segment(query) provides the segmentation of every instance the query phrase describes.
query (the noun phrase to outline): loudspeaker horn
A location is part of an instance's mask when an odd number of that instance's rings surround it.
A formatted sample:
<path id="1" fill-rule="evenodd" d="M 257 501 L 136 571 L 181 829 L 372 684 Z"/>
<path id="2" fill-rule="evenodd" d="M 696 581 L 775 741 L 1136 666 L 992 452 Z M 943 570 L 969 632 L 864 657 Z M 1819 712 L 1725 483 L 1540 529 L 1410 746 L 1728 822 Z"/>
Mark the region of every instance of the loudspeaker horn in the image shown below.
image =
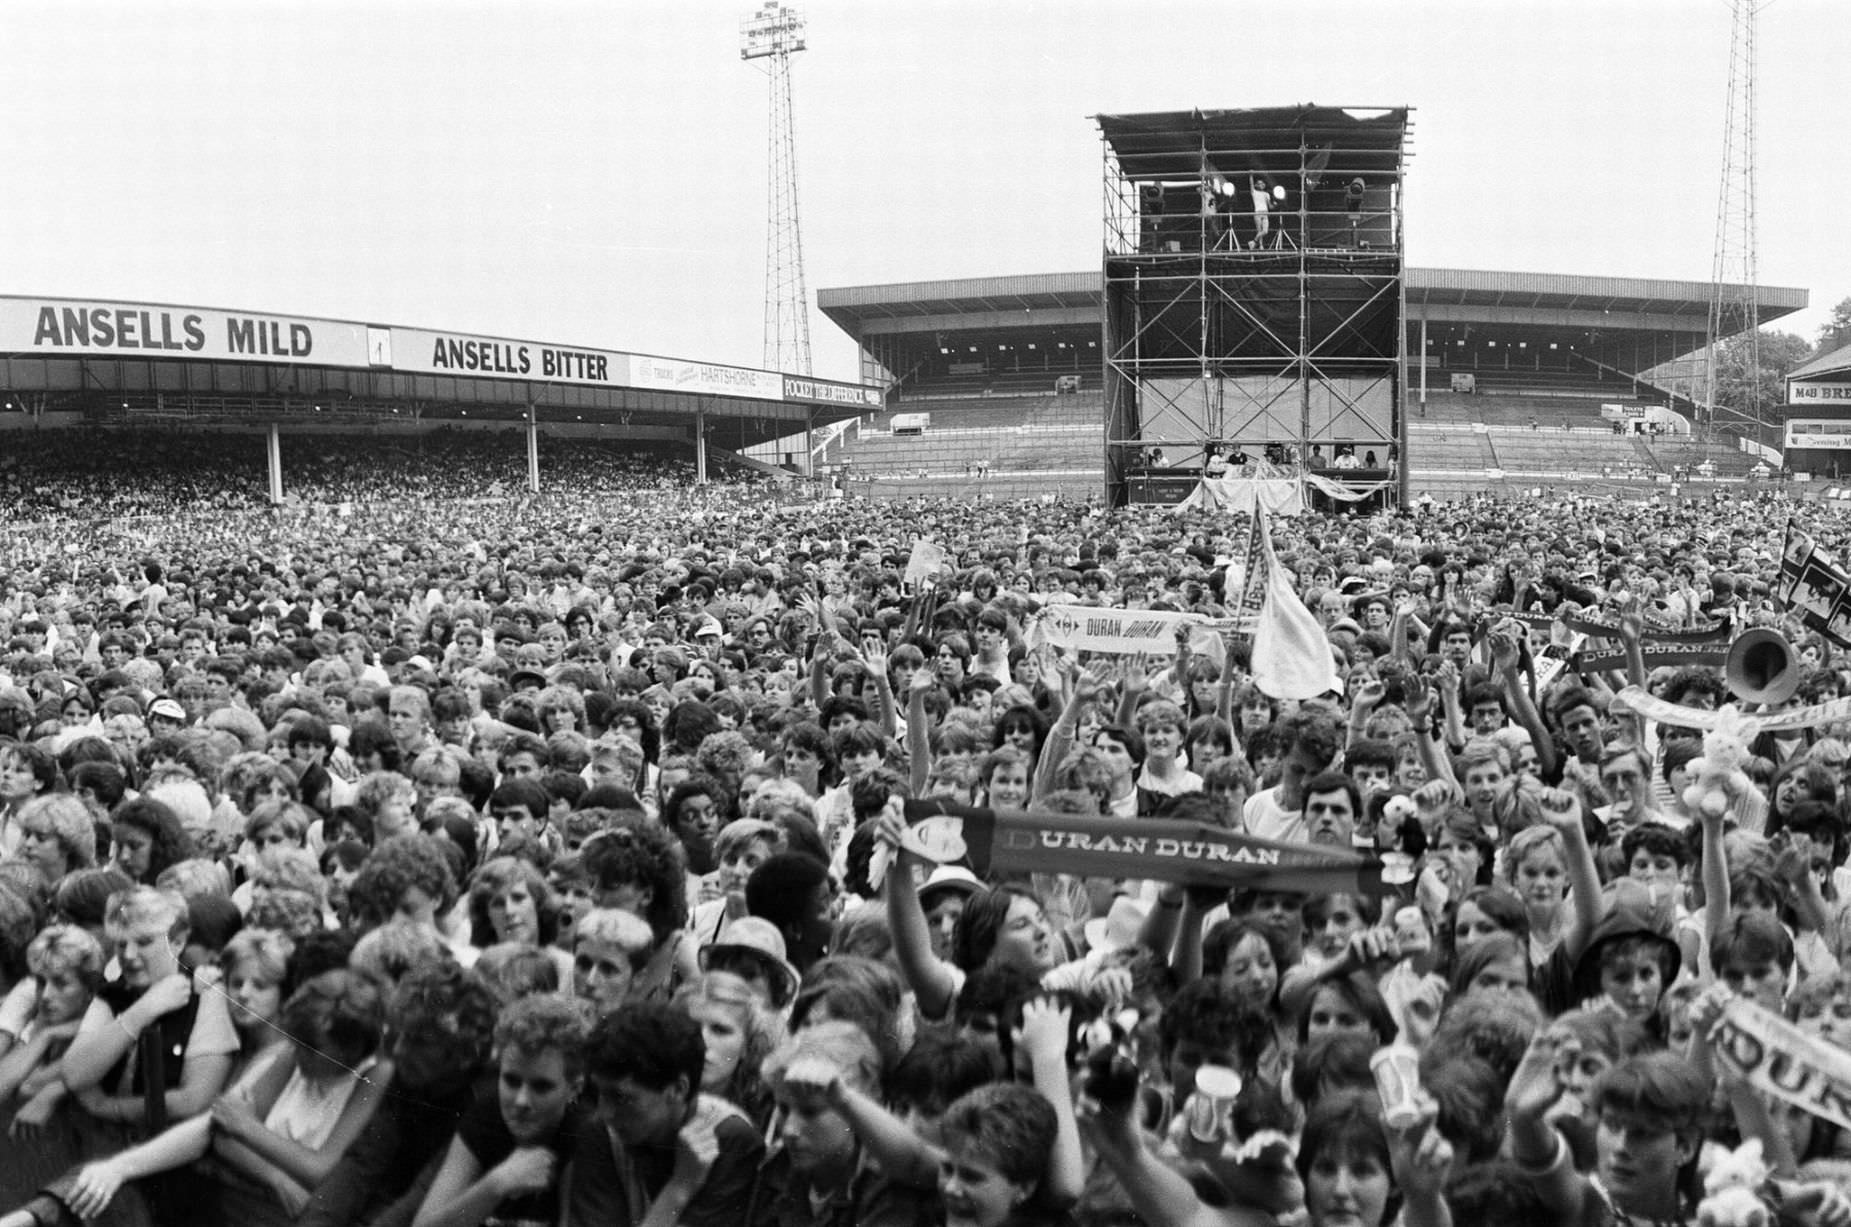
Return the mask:
<path id="1" fill-rule="evenodd" d="M 1754 628 L 1740 635 L 1731 644 L 1724 665 L 1725 680 L 1730 691 L 1744 703 L 1774 705 L 1788 701 L 1797 691 L 1801 680 L 1799 663 L 1790 643 L 1780 632 L 1769 628 Z"/>

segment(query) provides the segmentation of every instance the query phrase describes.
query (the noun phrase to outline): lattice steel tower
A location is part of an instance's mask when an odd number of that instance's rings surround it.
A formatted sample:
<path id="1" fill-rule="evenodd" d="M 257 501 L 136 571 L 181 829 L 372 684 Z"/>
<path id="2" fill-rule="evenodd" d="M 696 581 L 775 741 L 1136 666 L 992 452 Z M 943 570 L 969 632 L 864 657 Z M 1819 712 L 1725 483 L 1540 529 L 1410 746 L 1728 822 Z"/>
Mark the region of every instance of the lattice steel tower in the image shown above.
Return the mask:
<path id="1" fill-rule="evenodd" d="M 806 375 L 811 374 L 811 349 L 798 200 L 790 76 L 791 56 L 805 48 L 803 19 L 799 13 L 773 0 L 769 0 L 742 24 L 742 60 L 768 60 L 769 120 L 767 183 L 768 225 L 763 343 L 764 365 L 770 369 Z"/>
<path id="2" fill-rule="evenodd" d="M 1758 281 L 1756 224 L 1754 87 L 1756 72 L 1756 23 L 1759 12 L 1770 0 L 1730 0 L 1732 24 L 1722 170 L 1717 209 L 1705 369 L 1705 398 L 1712 428 L 1716 423 L 1719 350 L 1724 339 L 1743 332 L 1749 372 L 1747 403 L 1742 409 L 1721 409 L 1759 428 L 1765 422 L 1759 394 Z"/>

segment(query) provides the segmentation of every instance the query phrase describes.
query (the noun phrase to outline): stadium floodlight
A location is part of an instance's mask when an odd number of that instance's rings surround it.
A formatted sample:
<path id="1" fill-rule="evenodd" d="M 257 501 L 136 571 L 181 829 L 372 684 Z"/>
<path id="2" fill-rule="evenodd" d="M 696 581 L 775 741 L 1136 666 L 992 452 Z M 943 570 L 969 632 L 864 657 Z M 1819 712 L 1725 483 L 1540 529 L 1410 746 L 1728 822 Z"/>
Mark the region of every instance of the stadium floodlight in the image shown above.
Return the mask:
<path id="1" fill-rule="evenodd" d="M 804 32 L 804 19 L 794 10 L 786 8 L 775 0 L 769 0 L 753 16 L 742 23 L 741 59 L 748 60 L 784 55 L 805 49 Z"/>

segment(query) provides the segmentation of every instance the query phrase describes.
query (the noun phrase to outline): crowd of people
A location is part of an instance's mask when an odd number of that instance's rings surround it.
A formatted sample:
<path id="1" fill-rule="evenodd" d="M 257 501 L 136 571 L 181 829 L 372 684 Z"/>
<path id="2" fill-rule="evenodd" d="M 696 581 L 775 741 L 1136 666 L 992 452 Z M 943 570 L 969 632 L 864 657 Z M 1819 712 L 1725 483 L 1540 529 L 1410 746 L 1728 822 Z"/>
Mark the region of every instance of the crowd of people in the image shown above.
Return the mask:
<path id="1" fill-rule="evenodd" d="M 27 521 L 167 516 L 180 510 L 245 511 L 266 508 L 269 502 L 265 435 L 248 431 L 185 432 L 122 428 L 104 433 L 53 429 L 8 431 L 0 465 L 0 497 L 16 519 Z M 524 435 L 521 431 L 471 431 L 450 427 L 414 434 L 384 431 L 368 436 L 287 432 L 281 442 L 286 497 L 293 503 L 312 505 L 400 500 L 455 501 L 518 496 L 526 492 L 528 472 Z M 566 495 L 647 486 L 670 490 L 692 484 L 696 469 L 688 449 L 666 445 L 659 451 L 549 434 L 539 444 L 542 484 Z M 719 475 L 724 463 L 716 454 L 712 464 Z M 744 477 L 726 468 L 729 480 Z"/>
<path id="2" fill-rule="evenodd" d="M 390 461 L 325 479 L 347 507 L 145 500 L 135 520 L 77 515 L 0 540 L 0 1227 L 74 1223 L 386 1225 L 1344 1225 L 1697 1223 L 1706 1182 L 1754 1168 L 1735 1193 L 1780 1223 L 1851 1224 L 1851 1120 L 1750 1077 L 1721 1035 L 1744 1016 L 1834 1046 L 1851 1039 L 1848 715 L 1745 737 L 1739 771 L 1708 771 L 1700 711 L 1734 701 L 1713 665 L 1648 666 L 1659 633 L 1784 628 L 1804 707 L 1844 694 L 1851 669 L 1780 605 L 1780 563 L 1790 522 L 1828 549 L 1843 536 L 1823 509 L 1779 500 L 1467 502 L 1272 520 L 1274 556 L 1320 628 L 1340 685 L 1286 698 L 1236 619 L 1250 534 L 1245 516 L 1048 501 L 789 502 L 768 482 L 700 486 L 659 466 L 612 466 L 529 499 L 388 498 Z M 1126 830 L 1172 822 L 1356 868 L 1353 892 L 1311 894 L 1253 864 L 1228 880 L 999 872 L 919 819 L 930 808 Z M 1060 647 L 1042 615 L 1062 605 L 1193 615 L 1161 657 Z M 17 467 L 12 488 L 70 509 Z M 101 473 L 78 505 L 115 508 Z"/>

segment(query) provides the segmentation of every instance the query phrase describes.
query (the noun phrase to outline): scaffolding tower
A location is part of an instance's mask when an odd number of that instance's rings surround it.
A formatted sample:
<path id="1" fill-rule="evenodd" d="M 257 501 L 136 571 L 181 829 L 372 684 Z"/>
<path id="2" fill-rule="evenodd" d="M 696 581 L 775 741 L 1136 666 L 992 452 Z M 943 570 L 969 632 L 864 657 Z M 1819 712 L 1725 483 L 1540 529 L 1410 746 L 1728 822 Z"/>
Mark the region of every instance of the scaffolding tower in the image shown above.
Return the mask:
<path id="1" fill-rule="evenodd" d="M 742 24 L 742 60 L 768 60 L 769 102 L 767 177 L 768 226 L 762 363 L 768 369 L 807 376 L 812 373 L 808 308 L 803 263 L 792 108 L 791 56 L 805 48 L 804 20 L 797 11 L 770 0 Z"/>
<path id="2" fill-rule="evenodd" d="M 1397 482 L 1404 498 L 1405 295 L 1402 208 L 1409 109 L 1302 106 L 1098 117 L 1105 145 L 1105 296 L 1106 496 L 1109 503 L 1174 502 L 1199 478 L 1255 460 L 1302 474 L 1335 469 Z"/>
<path id="3" fill-rule="evenodd" d="M 1732 24 L 1722 166 L 1717 208 L 1705 360 L 1705 404 L 1711 429 L 1717 428 L 1719 414 L 1728 417 L 1761 443 L 1767 418 L 1760 403 L 1757 238 L 1755 182 L 1755 131 L 1756 19 L 1768 0 L 1731 0 Z M 1718 403 L 1718 365 L 1724 340 L 1742 333 L 1747 365 L 1746 404 L 1737 409 Z"/>

